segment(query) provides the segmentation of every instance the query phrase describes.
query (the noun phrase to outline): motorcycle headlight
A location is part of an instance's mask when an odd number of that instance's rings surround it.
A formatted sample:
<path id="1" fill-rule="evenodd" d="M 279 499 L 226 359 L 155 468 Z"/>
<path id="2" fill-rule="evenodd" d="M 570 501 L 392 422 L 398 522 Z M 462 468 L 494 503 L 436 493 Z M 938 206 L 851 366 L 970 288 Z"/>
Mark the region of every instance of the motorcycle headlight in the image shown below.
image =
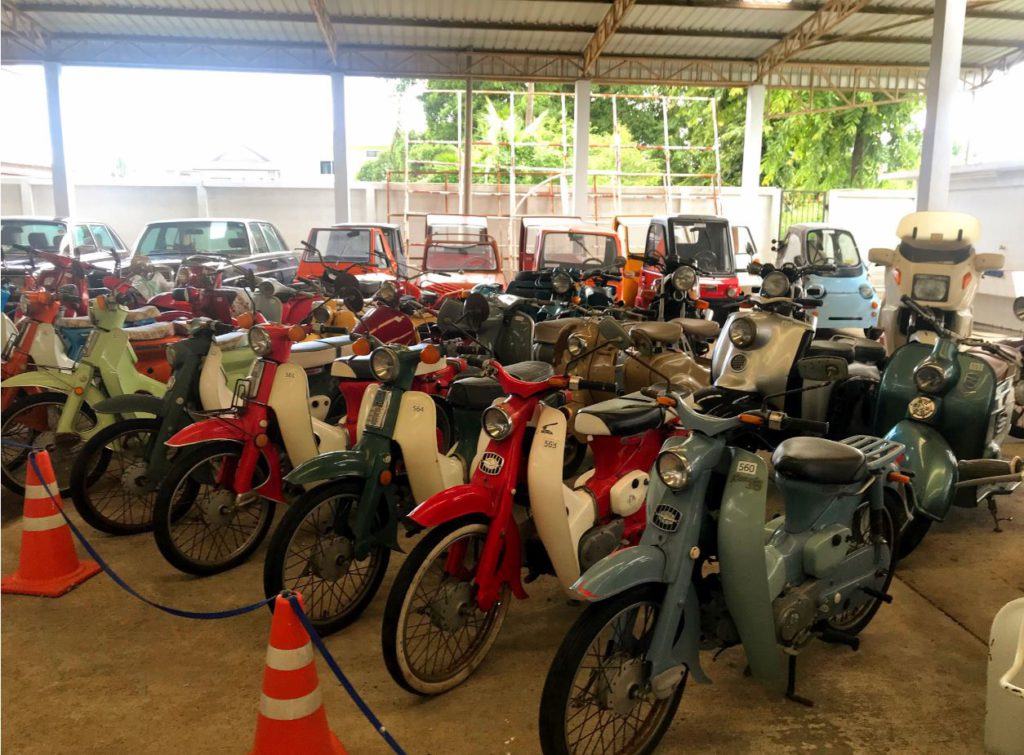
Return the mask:
<path id="1" fill-rule="evenodd" d="M 391 349 L 385 348 L 377 348 L 371 353 L 370 360 L 370 364 L 371 370 L 377 380 L 384 382 L 389 382 L 393 380 L 397 377 L 399 364 L 398 357 Z"/>
<path id="2" fill-rule="evenodd" d="M 913 280 L 912 293 L 912 298 L 916 300 L 931 301 L 941 302 L 947 300 L 949 291 L 950 280 L 949 276 L 925 275 L 915 275 Z"/>
<path id="3" fill-rule="evenodd" d="M 656 468 L 661 481 L 669 488 L 677 491 L 686 487 L 689 481 L 691 466 L 684 454 L 679 449 L 670 449 L 660 453 L 656 462 Z"/>
<path id="4" fill-rule="evenodd" d="M 265 356 L 271 351 L 271 339 L 269 334 L 264 328 L 258 327 L 253 327 L 248 334 L 248 343 L 253 352 L 259 356 Z"/>
<path id="5" fill-rule="evenodd" d="M 858 290 L 862 298 L 869 300 L 873 298 L 875 292 L 871 285 L 866 283 L 860 285 Z"/>
<path id="6" fill-rule="evenodd" d="M 572 356 L 575 357 L 585 352 L 588 346 L 586 339 L 582 336 L 574 334 L 569 336 L 567 343 L 567 349 Z"/>
<path id="7" fill-rule="evenodd" d="M 942 392 L 945 388 L 950 380 L 950 376 L 947 371 L 939 364 L 932 362 L 925 362 L 917 367 L 914 372 L 914 379 L 916 387 L 922 392 L 932 394 L 937 394 Z"/>
<path id="8" fill-rule="evenodd" d="M 790 281 L 786 274 L 780 271 L 773 271 L 763 278 L 760 290 L 762 296 L 768 298 L 778 298 L 788 296 L 790 289 Z"/>
<path id="9" fill-rule="evenodd" d="M 671 280 L 673 287 L 679 291 L 683 292 L 691 290 L 695 285 L 697 281 L 697 277 L 696 273 L 692 267 L 684 265 L 676 269 L 671 276 Z"/>
<path id="10" fill-rule="evenodd" d="M 553 273 L 551 281 L 552 289 L 556 294 L 563 295 L 569 292 L 572 287 L 572 280 L 570 276 L 562 271 Z"/>
<path id="11" fill-rule="evenodd" d="M 174 365 L 176 357 L 176 349 L 174 343 L 166 347 L 165 351 L 165 355 L 166 359 L 169 364 Z"/>
<path id="12" fill-rule="evenodd" d="M 507 437 L 511 432 L 513 427 L 511 418 L 504 410 L 499 407 L 493 406 L 486 409 L 482 416 L 482 425 L 485 433 L 491 438 L 495 440 L 501 440 Z"/>
<path id="13" fill-rule="evenodd" d="M 744 317 L 734 320 L 729 330 L 729 338 L 733 345 L 739 348 L 747 348 L 752 344 L 756 337 L 757 331 L 756 326 L 752 319 L 748 317 Z"/>
<path id="14" fill-rule="evenodd" d="M 936 409 L 935 401 L 929 397 L 919 396 L 912 400 L 908 407 L 908 411 L 912 419 L 923 421 L 927 420 L 934 416 Z"/>
<path id="15" fill-rule="evenodd" d="M 390 281 L 384 281 L 380 286 L 377 293 L 378 298 L 387 305 L 393 307 L 398 305 L 399 295 L 396 286 Z"/>

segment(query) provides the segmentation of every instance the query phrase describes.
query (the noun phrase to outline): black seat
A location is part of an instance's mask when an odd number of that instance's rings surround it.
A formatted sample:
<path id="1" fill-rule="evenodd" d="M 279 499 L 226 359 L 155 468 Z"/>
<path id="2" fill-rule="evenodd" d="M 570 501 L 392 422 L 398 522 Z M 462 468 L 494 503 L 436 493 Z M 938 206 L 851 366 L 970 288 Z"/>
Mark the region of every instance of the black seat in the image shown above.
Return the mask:
<path id="1" fill-rule="evenodd" d="M 524 361 L 504 367 L 505 371 L 515 379 L 525 382 L 537 383 L 542 382 L 550 378 L 554 375 L 554 370 L 551 364 L 539 361 Z"/>
<path id="2" fill-rule="evenodd" d="M 493 401 L 504 396 L 505 394 L 498 381 L 490 377 L 466 377 L 453 382 L 448 393 L 448 399 L 451 405 L 455 407 L 477 410 L 483 410 L 490 406 Z"/>
<path id="3" fill-rule="evenodd" d="M 867 467 L 864 455 L 860 450 L 839 442 L 819 438 L 797 437 L 784 440 L 773 453 L 772 460 L 776 473 L 787 478 L 827 484 L 843 484 L 856 483 L 865 479 L 867 475 Z"/>
<path id="4" fill-rule="evenodd" d="M 813 340 L 807 350 L 807 356 L 825 356 L 838 357 L 842 358 L 848 362 L 852 362 L 854 358 L 854 346 L 851 342 L 836 340 Z"/>
<path id="5" fill-rule="evenodd" d="M 575 431 L 583 435 L 600 436 L 625 436 L 637 434 L 661 426 L 665 418 L 665 411 L 663 407 L 654 403 L 629 401 L 621 399 L 613 399 L 581 409 L 576 416 L 574 426 Z"/>

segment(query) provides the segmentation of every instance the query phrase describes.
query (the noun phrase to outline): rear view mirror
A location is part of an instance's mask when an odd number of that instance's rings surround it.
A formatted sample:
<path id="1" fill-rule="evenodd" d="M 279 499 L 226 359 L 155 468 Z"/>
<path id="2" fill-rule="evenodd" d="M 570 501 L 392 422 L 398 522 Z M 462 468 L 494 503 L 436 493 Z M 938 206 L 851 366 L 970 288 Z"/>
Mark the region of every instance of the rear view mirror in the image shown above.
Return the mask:
<path id="1" fill-rule="evenodd" d="M 799 360 L 797 364 L 798 372 L 801 378 L 806 381 L 833 382 L 844 379 L 848 376 L 848 365 L 845 359 L 840 357 L 824 356 L 806 357 Z"/>
<path id="2" fill-rule="evenodd" d="M 490 308 L 486 298 L 482 294 L 476 293 L 472 293 L 465 299 L 464 312 L 462 318 L 468 328 L 473 331 L 477 331 L 482 325 L 489 315 Z"/>
<path id="3" fill-rule="evenodd" d="M 599 324 L 598 329 L 600 335 L 607 341 L 614 344 L 623 350 L 632 347 L 632 341 L 628 333 L 624 330 L 619 322 L 612 318 L 603 318 Z"/>
<path id="4" fill-rule="evenodd" d="M 890 266 L 894 263 L 896 254 L 895 250 L 882 248 L 873 248 L 869 250 L 868 258 L 870 262 L 877 265 Z"/>
<path id="5" fill-rule="evenodd" d="M 618 256 L 614 259 L 613 266 L 617 268 L 623 268 L 626 264 L 626 257 Z"/>
<path id="6" fill-rule="evenodd" d="M 1004 255 L 999 253 L 982 253 L 976 255 L 974 261 L 975 270 L 982 272 L 1001 269 L 1004 265 L 1005 261 Z"/>
<path id="7" fill-rule="evenodd" d="M 1017 319 L 1024 321 L 1024 296 L 1016 298 L 1013 303 L 1013 311 Z"/>

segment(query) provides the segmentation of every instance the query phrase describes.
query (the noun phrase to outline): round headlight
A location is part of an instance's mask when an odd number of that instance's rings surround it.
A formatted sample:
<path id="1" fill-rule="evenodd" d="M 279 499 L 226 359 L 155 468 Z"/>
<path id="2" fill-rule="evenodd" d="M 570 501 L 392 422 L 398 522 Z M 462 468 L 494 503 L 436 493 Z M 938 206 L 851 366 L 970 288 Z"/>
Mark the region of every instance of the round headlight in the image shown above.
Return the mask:
<path id="1" fill-rule="evenodd" d="M 729 338 L 733 345 L 739 348 L 746 348 L 750 346 L 755 339 L 757 332 L 756 326 L 753 320 L 749 316 L 735 319 L 729 329 Z"/>
<path id="2" fill-rule="evenodd" d="M 248 334 L 248 342 L 251 349 L 259 356 L 265 356 L 271 351 L 271 339 L 269 334 L 264 328 L 258 327 L 253 327 Z"/>
<path id="3" fill-rule="evenodd" d="M 399 298 L 398 290 L 392 281 L 384 281 L 380 286 L 377 293 L 378 298 L 387 305 L 392 307 L 397 305 Z"/>
<path id="4" fill-rule="evenodd" d="M 941 392 L 947 385 L 949 377 L 946 371 L 938 364 L 930 362 L 926 362 L 915 368 L 914 375 L 915 384 L 919 390 L 925 393 L 936 394 Z"/>
<path id="5" fill-rule="evenodd" d="M 491 438 L 495 440 L 501 440 L 507 437 L 512 431 L 512 422 L 510 417 L 502 408 L 495 406 L 491 406 L 482 414 L 482 426 L 486 434 Z"/>
<path id="6" fill-rule="evenodd" d="M 556 294 L 563 295 L 569 292 L 572 287 L 572 280 L 569 275 L 560 271 L 558 271 L 553 274 L 551 279 L 552 289 Z"/>
<path id="7" fill-rule="evenodd" d="M 697 281 L 697 277 L 696 273 L 692 267 L 685 265 L 676 269 L 671 276 L 671 280 L 673 287 L 679 291 L 688 291 L 692 289 Z"/>
<path id="8" fill-rule="evenodd" d="M 588 344 L 585 337 L 575 334 L 569 336 L 567 343 L 567 348 L 570 354 L 575 357 L 586 351 Z"/>
<path id="9" fill-rule="evenodd" d="M 171 344 L 166 347 L 165 351 L 165 355 L 166 359 L 169 364 L 174 365 L 176 357 L 176 349 L 174 344 Z"/>
<path id="10" fill-rule="evenodd" d="M 377 348 L 371 353 L 370 360 L 370 364 L 371 370 L 377 380 L 384 382 L 388 382 L 393 380 L 397 377 L 399 364 L 397 355 L 391 349 L 385 348 Z"/>
<path id="11" fill-rule="evenodd" d="M 858 290 L 862 298 L 869 300 L 873 298 L 875 292 L 871 285 L 865 283 L 860 285 Z"/>
<path id="12" fill-rule="evenodd" d="M 775 298 L 784 297 L 789 294 L 790 288 L 790 281 L 786 274 L 780 271 L 773 271 L 764 277 L 761 285 L 760 292 L 763 297 L 770 298 Z"/>
<path id="13" fill-rule="evenodd" d="M 656 466 L 659 477 L 666 486 L 673 490 L 681 490 L 688 484 L 691 470 L 690 464 L 683 453 L 675 448 L 660 453 L 657 459 Z"/>
<path id="14" fill-rule="evenodd" d="M 912 400 L 907 408 L 912 419 L 923 421 L 927 420 L 934 416 L 936 409 L 935 401 L 929 397 L 919 396 Z"/>

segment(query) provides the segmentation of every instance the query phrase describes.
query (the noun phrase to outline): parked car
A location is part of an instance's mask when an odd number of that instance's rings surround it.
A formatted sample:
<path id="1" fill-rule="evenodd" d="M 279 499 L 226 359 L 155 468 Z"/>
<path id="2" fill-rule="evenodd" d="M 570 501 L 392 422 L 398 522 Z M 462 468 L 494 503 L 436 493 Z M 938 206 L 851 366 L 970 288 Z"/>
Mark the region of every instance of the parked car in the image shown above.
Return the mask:
<path id="1" fill-rule="evenodd" d="M 760 288 L 761 276 L 752 274 L 747 271 L 748 266 L 753 262 L 760 262 L 757 247 L 749 227 L 744 225 L 731 225 L 731 232 L 737 279 L 740 285 L 741 293 L 745 295 L 752 294 L 756 288 Z"/>
<path id="2" fill-rule="evenodd" d="M 584 221 L 580 216 L 525 216 L 521 217 L 518 244 L 518 262 L 520 271 L 534 269 L 533 255 L 536 249 L 537 238 L 541 229 L 545 227 L 582 225 Z"/>
<path id="3" fill-rule="evenodd" d="M 146 256 L 156 263 L 176 267 L 184 258 L 197 255 L 208 255 L 241 268 L 252 270 L 262 277 L 272 277 L 287 285 L 294 280 L 298 267 L 299 255 L 289 248 L 279 231 L 272 223 L 262 220 L 223 218 L 197 218 L 156 221 L 149 223 L 140 235 L 135 245 L 134 254 Z M 225 275 L 224 285 L 237 285 L 237 280 Z"/>
<path id="4" fill-rule="evenodd" d="M 423 250 L 422 269 L 425 274 L 420 285 L 426 290 L 434 292 L 440 298 L 482 284 L 503 290 L 506 282 L 502 270 L 502 261 L 496 240 L 489 234 L 486 216 L 475 215 L 440 215 L 428 214 L 426 218 L 426 237 Z"/>
<path id="5" fill-rule="evenodd" d="M 54 252 L 69 256 L 78 256 L 81 260 L 101 267 L 89 277 L 90 287 L 102 287 L 102 278 L 128 259 L 132 253 L 109 224 L 79 218 L 20 216 L 3 218 L 0 222 L 0 246 L 3 254 L 5 279 L 10 278 L 12 284 L 18 286 L 30 264 L 25 253 L 15 249 L 13 245 L 24 245 L 41 251 Z"/>
<path id="6" fill-rule="evenodd" d="M 399 226 L 394 224 L 366 223 L 343 223 L 325 227 L 315 227 L 310 230 L 306 242 L 316 250 L 306 249 L 302 250 L 296 278 L 319 278 L 323 273 L 323 265 L 350 273 L 358 279 L 364 297 L 372 296 L 384 280 L 392 280 L 408 277 L 408 268 Z"/>
<path id="7" fill-rule="evenodd" d="M 798 267 L 809 265 L 835 265 L 835 273 L 807 276 L 802 284 L 809 297 L 822 298 L 824 303 L 818 310 L 818 328 L 861 328 L 870 337 L 876 337 L 879 333 L 880 300 L 869 279 L 868 266 L 861 258 L 852 232 L 823 223 L 792 224 L 776 248 L 776 267 L 790 262 Z"/>

